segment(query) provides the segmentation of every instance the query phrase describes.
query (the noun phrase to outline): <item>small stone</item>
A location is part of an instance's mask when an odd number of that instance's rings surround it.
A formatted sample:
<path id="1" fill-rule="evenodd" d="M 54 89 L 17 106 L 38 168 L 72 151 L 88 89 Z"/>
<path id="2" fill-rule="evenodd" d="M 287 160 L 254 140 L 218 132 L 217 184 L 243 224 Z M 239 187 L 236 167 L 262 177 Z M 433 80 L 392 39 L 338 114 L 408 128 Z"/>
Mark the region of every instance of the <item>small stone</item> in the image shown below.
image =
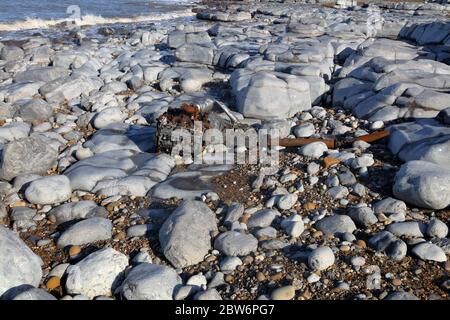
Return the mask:
<path id="1" fill-rule="evenodd" d="M 401 286 L 402 282 L 400 279 L 396 278 L 395 277 L 392 281 L 392 284 L 395 286 Z"/>
<path id="2" fill-rule="evenodd" d="M 280 225 L 284 229 L 287 234 L 294 238 L 298 237 L 303 233 L 304 229 L 304 224 L 302 219 L 300 215 L 296 214 L 294 214 L 289 217 L 283 220 Z"/>
<path id="3" fill-rule="evenodd" d="M 250 234 L 245 234 L 234 231 L 230 231 L 223 233 L 217 237 L 214 243 L 214 248 L 218 250 L 224 254 L 230 256 L 244 256 L 249 254 L 257 250 L 258 242 L 254 236 Z"/>
<path id="4" fill-rule="evenodd" d="M 298 125 L 293 128 L 293 132 L 296 137 L 299 138 L 305 138 L 309 137 L 315 133 L 315 128 L 313 124 L 311 123 L 303 123 L 305 124 Z"/>
<path id="5" fill-rule="evenodd" d="M 114 237 L 115 240 L 119 240 L 120 241 L 125 239 L 126 237 L 126 233 L 122 231 L 121 231 L 117 233 Z"/>
<path id="6" fill-rule="evenodd" d="M 319 281 L 321 280 L 319 279 L 321 279 L 319 275 L 315 273 L 311 273 L 307 278 L 307 282 L 310 283 L 315 283 Z"/>
<path id="7" fill-rule="evenodd" d="M 336 200 L 345 198 L 349 193 L 348 188 L 344 186 L 336 186 L 331 188 L 327 191 L 328 197 L 329 195 L 332 199 Z"/>
<path id="8" fill-rule="evenodd" d="M 356 245 L 361 248 L 363 248 L 363 249 L 367 247 L 366 242 L 363 240 L 360 239 L 356 241 Z"/>
<path id="9" fill-rule="evenodd" d="M 368 227 L 378 222 L 378 220 L 374 213 L 372 209 L 364 205 L 358 205 L 349 209 L 348 215 L 352 218 L 353 222 L 354 221 L 361 226 L 366 227 Z"/>
<path id="10" fill-rule="evenodd" d="M 256 227 L 262 228 L 270 226 L 276 217 L 280 215 L 280 213 L 276 210 L 268 209 L 264 209 L 257 212 L 250 217 L 248 221 L 247 225 L 249 229 L 254 228 L 258 228 Z"/>
<path id="11" fill-rule="evenodd" d="M 227 257 L 221 261 L 220 266 L 220 270 L 225 273 L 226 272 L 228 272 L 236 270 L 237 267 L 243 264 L 242 260 L 237 257 Z"/>
<path id="12" fill-rule="evenodd" d="M 340 163 L 340 160 L 338 158 L 330 157 L 324 157 L 323 160 L 323 164 L 326 169 L 327 169 L 331 167 Z"/>
<path id="13" fill-rule="evenodd" d="M 81 247 L 74 245 L 75 246 L 71 246 L 68 253 L 71 258 L 76 257 L 81 251 Z"/>
<path id="14" fill-rule="evenodd" d="M 324 270 L 333 265 L 335 261 L 335 257 L 333 251 L 328 247 L 319 247 L 311 252 L 308 257 L 308 264 L 311 269 L 315 270 L 320 271 Z"/>
<path id="15" fill-rule="evenodd" d="M 303 207 L 305 210 L 310 211 L 315 210 L 316 208 L 316 204 L 312 202 L 308 202 L 304 204 Z"/>
<path id="16" fill-rule="evenodd" d="M 226 275 L 225 276 L 225 282 L 229 283 L 230 284 L 234 282 L 234 277 L 230 274 Z"/>
<path id="17" fill-rule="evenodd" d="M 298 196 L 295 194 L 289 194 L 282 196 L 279 200 L 277 204 L 279 209 L 284 210 L 288 210 L 292 208 L 294 206 L 298 199 Z"/>
<path id="18" fill-rule="evenodd" d="M 266 278 L 264 274 L 265 273 L 259 272 L 258 272 L 256 276 L 257 280 L 260 282 L 262 282 L 266 280 Z"/>
<path id="19" fill-rule="evenodd" d="M 70 184 L 70 180 L 66 176 L 62 175 L 57 175 L 55 176 L 51 176 L 40 178 L 36 180 L 32 181 L 25 191 L 25 196 L 30 203 L 43 205 L 46 204 L 52 204 L 62 202 L 67 200 L 71 197 L 72 191 Z"/>
<path id="20" fill-rule="evenodd" d="M 320 230 L 324 233 L 328 235 L 329 234 L 333 235 L 340 234 L 347 232 L 353 233 L 356 229 L 356 226 L 350 217 L 346 215 L 335 214 L 331 216 L 326 217 L 320 220 L 316 224 L 316 228 Z"/>
<path id="21" fill-rule="evenodd" d="M 436 218 L 432 218 L 434 219 L 431 219 L 427 226 L 427 228 L 426 232 L 429 237 L 444 238 L 447 236 L 448 232 L 448 228 L 446 224 L 440 220 Z"/>
<path id="22" fill-rule="evenodd" d="M 89 219 L 83 220 L 74 224 L 62 233 L 57 242 L 58 247 L 63 248 L 69 245 L 82 245 L 102 240 L 108 240 L 112 238 L 112 224 L 111 220 L 103 218 L 94 217 Z"/>
<path id="23" fill-rule="evenodd" d="M 328 149 L 327 145 L 323 142 L 313 142 L 301 147 L 299 151 L 301 155 L 315 159 L 317 159 L 321 157 Z"/>
<path id="24" fill-rule="evenodd" d="M 414 294 L 406 292 L 394 292 L 390 294 L 383 300 L 419 300 Z"/>
<path id="25" fill-rule="evenodd" d="M 446 262 L 447 258 L 445 253 L 441 248 L 434 244 L 426 242 L 422 242 L 414 247 L 411 252 L 421 259 L 426 260 L 441 262 Z"/>
<path id="26" fill-rule="evenodd" d="M 61 285 L 61 279 L 59 277 L 53 276 L 49 278 L 49 279 L 46 283 L 46 288 L 51 291 L 57 288 Z"/>
<path id="27" fill-rule="evenodd" d="M 295 287 L 291 285 L 287 286 L 285 286 L 274 290 L 271 295 L 271 299 L 274 300 L 292 300 L 295 296 Z"/>
<path id="28" fill-rule="evenodd" d="M 365 265 L 366 261 L 364 257 L 356 256 L 354 258 L 353 256 L 350 260 L 351 265 L 355 267 L 361 267 Z"/>
<path id="29" fill-rule="evenodd" d="M 201 273 L 192 276 L 187 280 L 186 285 L 200 287 L 206 286 L 207 282 L 207 280 L 205 276 Z"/>

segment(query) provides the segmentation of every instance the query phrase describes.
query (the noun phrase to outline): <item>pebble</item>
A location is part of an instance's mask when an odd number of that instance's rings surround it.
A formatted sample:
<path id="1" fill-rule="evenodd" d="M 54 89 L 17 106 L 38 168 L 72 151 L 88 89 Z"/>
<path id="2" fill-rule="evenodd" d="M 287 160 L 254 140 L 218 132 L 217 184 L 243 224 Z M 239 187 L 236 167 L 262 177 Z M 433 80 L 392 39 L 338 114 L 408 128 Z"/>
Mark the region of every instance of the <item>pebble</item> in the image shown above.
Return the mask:
<path id="1" fill-rule="evenodd" d="M 57 288 L 61 285 L 61 279 L 59 277 L 53 276 L 49 278 L 46 283 L 46 288 L 51 291 Z"/>
<path id="2" fill-rule="evenodd" d="M 414 254 L 421 259 L 425 260 L 441 262 L 446 262 L 447 258 L 445 253 L 441 248 L 434 244 L 426 242 L 423 242 L 413 247 L 412 252 Z"/>
<path id="3" fill-rule="evenodd" d="M 357 256 L 350 258 L 350 263 L 355 267 L 361 267 L 365 265 L 366 261 L 364 257 Z"/>
<path id="4" fill-rule="evenodd" d="M 356 245 L 361 248 L 364 249 L 367 247 L 366 242 L 364 240 L 360 240 L 360 239 L 356 241 Z"/>
<path id="5" fill-rule="evenodd" d="M 319 247 L 311 252 L 308 257 L 308 264 L 311 269 L 316 271 L 320 271 L 324 270 L 333 265 L 335 261 L 335 257 L 333 252 L 330 247 L 326 247 L 322 246 L 324 247 Z"/>
<path id="6" fill-rule="evenodd" d="M 280 199 L 279 198 L 277 205 L 280 210 L 288 210 L 292 208 L 294 206 L 298 199 L 298 196 L 295 194 L 291 194 L 293 193 L 282 196 Z"/>
<path id="7" fill-rule="evenodd" d="M 311 284 L 320 281 L 321 277 L 315 273 L 311 273 L 307 278 L 307 282 Z"/>
<path id="8" fill-rule="evenodd" d="M 200 287 L 206 286 L 207 284 L 207 280 L 205 276 L 202 274 L 200 273 L 193 276 L 192 276 L 187 280 L 186 285 Z"/>
<path id="9" fill-rule="evenodd" d="M 225 257 L 220 263 L 220 270 L 223 272 L 231 272 L 235 270 L 236 270 L 237 267 L 243 264 L 242 260 L 237 257 Z"/>
<path id="10" fill-rule="evenodd" d="M 321 157 L 327 150 L 328 152 L 328 148 L 326 144 L 322 142 L 313 142 L 301 147 L 299 151 L 301 155 L 315 159 L 317 159 Z"/>
<path id="11" fill-rule="evenodd" d="M 58 175 L 56 176 L 52 176 L 40 178 L 36 180 L 32 181 L 25 191 L 25 196 L 30 203 L 45 205 L 46 204 L 53 204 L 62 202 L 67 200 L 72 196 L 72 191 L 70 181 L 66 176 L 62 175 Z"/>
<path id="12" fill-rule="evenodd" d="M 274 290 L 271 294 L 271 300 L 292 300 L 295 296 L 295 290 L 294 286 L 290 285 L 289 286 L 285 286 Z"/>
<path id="13" fill-rule="evenodd" d="M 329 168 L 333 166 L 337 165 L 341 162 L 340 159 L 332 157 L 324 157 L 323 160 L 324 168 L 328 169 Z"/>
<path id="14" fill-rule="evenodd" d="M 447 225 L 440 220 L 436 218 L 432 218 L 428 224 L 427 227 L 426 232 L 429 237 L 434 238 L 432 237 L 440 238 L 444 238 L 446 237 L 448 233 L 448 229 Z"/>
<path id="15" fill-rule="evenodd" d="M 81 251 L 81 247 L 80 247 L 76 245 L 70 247 L 68 253 L 71 258 L 73 258 L 77 256 Z"/>

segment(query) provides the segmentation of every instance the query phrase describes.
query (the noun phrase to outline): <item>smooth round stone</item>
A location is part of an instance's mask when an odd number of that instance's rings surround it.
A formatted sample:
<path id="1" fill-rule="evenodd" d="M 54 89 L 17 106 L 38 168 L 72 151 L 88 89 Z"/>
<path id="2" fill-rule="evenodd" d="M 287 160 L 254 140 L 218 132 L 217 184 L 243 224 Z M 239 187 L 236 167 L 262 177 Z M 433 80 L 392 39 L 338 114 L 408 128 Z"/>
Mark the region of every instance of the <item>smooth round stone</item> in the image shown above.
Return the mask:
<path id="1" fill-rule="evenodd" d="M 353 221 L 349 216 L 345 215 L 340 215 L 336 214 L 331 216 L 326 217 L 320 220 L 316 224 L 316 228 L 326 234 L 341 234 L 347 232 L 352 233 L 356 230 L 356 226 Z"/>
<path id="2" fill-rule="evenodd" d="M 441 248 L 434 244 L 426 242 L 422 242 L 414 247 L 411 252 L 421 259 L 426 260 L 432 261 L 443 262 L 447 261 L 447 258 L 445 253 Z"/>
<path id="3" fill-rule="evenodd" d="M 220 270 L 223 272 L 230 272 L 236 270 L 237 267 L 243 263 L 241 259 L 237 257 L 225 257 L 220 263 Z"/>
<path id="4" fill-rule="evenodd" d="M 172 300 L 175 290 L 182 285 L 182 280 L 174 269 L 166 266 L 146 263 L 141 263 L 135 267 L 129 272 L 119 288 L 121 296 L 128 300 Z"/>
<path id="5" fill-rule="evenodd" d="M 314 175 L 318 173 L 320 169 L 320 165 L 318 163 L 314 162 L 310 162 L 307 167 L 307 171 L 309 175 Z"/>
<path id="6" fill-rule="evenodd" d="M 43 205 L 48 204 L 53 204 L 62 202 L 67 200 L 71 197 L 72 191 L 70 181 L 66 176 L 62 175 L 57 175 L 55 176 L 49 176 L 45 177 L 32 181 L 25 191 L 25 197 L 30 203 Z"/>
<path id="7" fill-rule="evenodd" d="M 338 284 L 336 288 L 337 288 L 342 291 L 345 291 L 350 290 L 350 286 L 349 284 L 345 282 L 342 282 Z"/>
<path id="8" fill-rule="evenodd" d="M 111 239 L 112 235 L 112 224 L 111 220 L 103 218 L 95 217 L 84 220 L 78 222 L 74 224 L 69 228 L 62 233 L 57 242 L 58 247 L 63 248 L 69 245 L 76 245 L 74 246 L 82 245 L 102 240 L 107 240 Z"/>
<path id="9" fill-rule="evenodd" d="M 195 275 L 190 277 L 186 283 L 186 285 L 196 286 L 199 287 L 206 286 L 207 282 L 207 280 L 205 276 L 201 273 Z"/>
<path id="10" fill-rule="evenodd" d="M 320 271 L 324 270 L 333 265 L 335 261 L 335 257 L 333 251 L 328 247 L 318 247 L 318 248 L 314 250 L 309 254 L 308 259 L 308 264 L 311 269 L 315 270 Z"/>
<path id="11" fill-rule="evenodd" d="M 295 287 L 291 285 L 287 286 L 285 286 L 274 290 L 271 295 L 271 300 L 292 300 L 295 296 Z"/>
<path id="12" fill-rule="evenodd" d="M 176 289 L 176 291 L 174 295 L 174 300 L 183 300 L 193 295 L 199 291 L 201 290 L 201 288 L 193 286 L 183 286 L 178 289 Z"/>
<path id="13" fill-rule="evenodd" d="M 134 237 L 141 237 L 146 235 L 149 230 L 149 225 L 145 224 L 141 225 L 138 225 L 132 226 L 127 229 L 127 237 L 131 238 Z"/>
<path id="14" fill-rule="evenodd" d="M 379 120 L 377 121 L 375 121 L 371 124 L 370 129 L 374 130 L 378 130 L 384 127 L 384 122 Z"/>
<path id="15" fill-rule="evenodd" d="M 304 124 L 298 125 L 293 128 L 293 132 L 295 136 L 299 138 L 302 137 L 308 137 L 312 136 L 315 132 L 315 128 L 313 124 L 311 123 L 306 123 Z"/>
<path id="16" fill-rule="evenodd" d="M 249 254 L 257 250 L 258 245 L 258 241 L 254 236 L 250 234 L 246 234 L 234 231 L 231 231 L 223 233 L 217 237 L 214 243 L 214 248 L 218 250 L 222 253 L 229 256 L 244 256 Z"/>
<path id="17" fill-rule="evenodd" d="M 271 227 L 264 227 L 266 228 L 262 228 L 255 231 L 254 234 L 258 240 L 260 240 L 273 239 L 277 237 L 277 231 L 275 228 Z"/>
<path id="18" fill-rule="evenodd" d="M 351 165 L 354 169 L 366 168 L 371 166 L 375 163 L 374 162 L 373 156 L 366 154 L 359 157 L 352 160 Z"/>
<path id="19" fill-rule="evenodd" d="M 95 128 L 100 129 L 105 127 L 112 123 L 121 122 L 126 118 L 125 114 L 119 109 L 121 108 L 114 107 L 110 107 L 103 110 L 97 114 L 93 120 L 93 124 Z"/>
<path id="20" fill-rule="evenodd" d="M 292 208 L 294 206 L 298 199 L 298 196 L 295 194 L 288 194 L 281 197 L 278 202 L 277 205 L 280 210 L 288 210 Z"/>
<path id="21" fill-rule="evenodd" d="M 94 154 L 89 148 L 85 148 L 81 147 L 82 148 L 78 148 L 75 154 L 75 155 L 78 160 L 82 160 L 83 159 L 88 158 L 94 155 Z"/>
<path id="22" fill-rule="evenodd" d="M 429 237 L 444 238 L 447 236 L 448 232 L 448 228 L 446 224 L 440 220 L 436 218 L 432 218 L 434 219 L 431 219 L 427 226 L 427 228 L 426 232 Z"/>
<path id="23" fill-rule="evenodd" d="M 132 260 L 132 261 L 134 264 L 145 263 L 152 263 L 152 259 L 149 253 L 141 250 L 141 251 L 134 256 Z"/>
<path id="24" fill-rule="evenodd" d="M 351 265 L 355 267 L 361 267 L 366 264 L 364 263 L 366 262 L 364 257 L 357 256 L 353 257 L 350 260 Z"/>
<path id="25" fill-rule="evenodd" d="M 312 158 L 317 159 L 321 157 L 328 149 L 327 145 L 325 143 L 321 142 L 313 142 L 301 147 L 299 151 L 301 155 Z"/>
<path id="26" fill-rule="evenodd" d="M 280 225 L 285 231 L 288 234 L 292 237 L 295 238 L 299 237 L 303 232 L 305 228 L 304 227 L 304 223 L 301 216 L 297 214 L 294 214 L 289 217 L 283 220 Z"/>
<path id="27" fill-rule="evenodd" d="M 264 209 L 259 211 L 252 215 L 248 221 L 247 225 L 249 229 L 250 228 L 261 227 L 261 228 L 270 226 L 276 217 L 280 214 L 277 210 L 268 209 Z"/>
<path id="28" fill-rule="evenodd" d="M 320 276 L 314 273 L 310 274 L 307 278 L 307 282 L 310 283 L 314 283 L 320 281 Z"/>

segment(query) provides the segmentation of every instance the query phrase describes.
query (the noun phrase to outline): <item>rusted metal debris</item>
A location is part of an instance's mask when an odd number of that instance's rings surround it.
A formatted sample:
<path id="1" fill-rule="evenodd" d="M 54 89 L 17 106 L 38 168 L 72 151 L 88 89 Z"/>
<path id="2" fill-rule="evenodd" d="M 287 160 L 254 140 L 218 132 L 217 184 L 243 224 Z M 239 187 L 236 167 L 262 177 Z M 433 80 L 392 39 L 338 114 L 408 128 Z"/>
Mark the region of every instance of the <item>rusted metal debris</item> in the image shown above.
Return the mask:
<path id="1" fill-rule="evenodd" d="M 389 136 L 390 132 L 386 130 L 379 130 L 381 131 L 376 131 L 370 134 L 365 135 L 349 139 L 341 139 L 333 137 L 327 138 L 298 138 L 290 139 L 288 138 L 279 140 L 279 145 L 285 147 L 300 147 L 310 143 L 317 142 L 322 142 L 326 144 L 328 148 L 332 149 L 350 146 L 356 141 L 375 142 Z"/>
<path id="2" fill-rule="evenodd" d="M 157 152 L 161 152 L 170 153 L 175 143 L 172 139 L 172 133 L 178 129 L 183 129 L 189 131 L 192 137 L 194 134 L 194 121 L 201 121 L 203 132 L 211 128 L 215 128 L 222 131 L 226 129 L 247 129 L 251 127 L 241 123 L 223 103 L 215 101 L 217 105 L 226 113 L 231 120 L 227 120 L 216 112 L 210 110 L 206 111 L 193 104 L 185 103 L 181 104 L 179 108 L 174 108 L 170 109 L 157 119 Z M 353 138 L 326 137 L 322 138 L 287 138 L 279 139 L 278 145 L 284 147 L 300 147 L 315 142 L 322 142 L 326 144 L 328 148 L 333 149 L 351 146 L 356 141 L 364 141 L 369 143 L 378 141 L 390 135 L 390 132 L 386 130 L 380 130 L 369 134 Z"/>

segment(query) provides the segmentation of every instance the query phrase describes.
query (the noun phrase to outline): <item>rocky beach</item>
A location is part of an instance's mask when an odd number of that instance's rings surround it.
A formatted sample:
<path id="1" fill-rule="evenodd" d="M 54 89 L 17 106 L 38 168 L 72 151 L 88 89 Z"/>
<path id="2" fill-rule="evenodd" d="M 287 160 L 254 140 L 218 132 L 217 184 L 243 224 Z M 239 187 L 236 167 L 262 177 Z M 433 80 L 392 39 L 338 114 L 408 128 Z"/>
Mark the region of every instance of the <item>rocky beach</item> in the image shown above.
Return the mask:
<path id="1" fill-rule="evenodd" d="M 0 300 L 427 300 L 450 299 L 450 240 L 448 232 L 450 216 L 450 4 L 440 3 L 337 0 L 285 1 L 262 0 L 187 4 L 169 19 L 76 26 L 55 25 L 25 32 L 0 31 Z M 202 121 L 207 128 L 228 126 L 255 130 L 274 129 L 283 142 L 304 139 L 310 143 L 295 146 L 269 145 L 265 150 L 280 157 L 276 167 L 258 163 L 213 163 L 204 160 L 255 151 L 247 145 L 230 148 L 224 143 L 203 143 L 200 162 L 189 154 L 178 155 L 161 148 L 162 133 L 180 127 L 189 128 L 194 121 Z M 383 132 L 383 138 L 365 141 L 364 137 Z"/>

